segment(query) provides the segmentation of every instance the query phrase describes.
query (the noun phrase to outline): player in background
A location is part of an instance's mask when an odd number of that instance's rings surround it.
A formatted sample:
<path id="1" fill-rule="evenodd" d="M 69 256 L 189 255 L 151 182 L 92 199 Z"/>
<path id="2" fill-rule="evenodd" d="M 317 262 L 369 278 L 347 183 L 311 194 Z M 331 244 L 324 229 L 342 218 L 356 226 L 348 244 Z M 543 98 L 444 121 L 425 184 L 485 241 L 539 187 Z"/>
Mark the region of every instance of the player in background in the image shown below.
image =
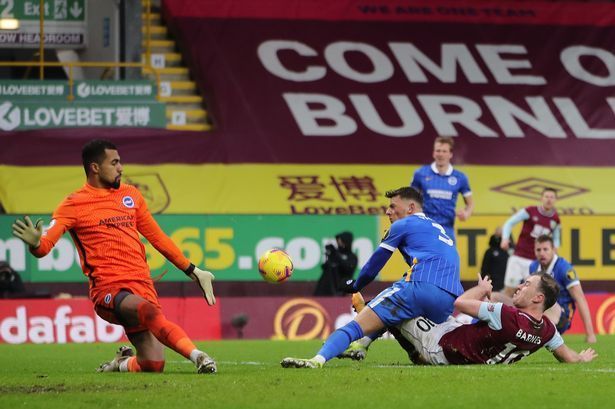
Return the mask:
<path id="1" fill-rule="evenodd" d="M 596 343 L 596 337 L 594 331 L 589 307 L 586 299 L 579 279 L 572 265 L 566 260 L 555 253 L 553 239 L 549 236 L 543 235 L 536 238 L 535 249 L 536 260 L 532 262 L 529 268 L 530 274 L 544 273 L 553 277 L 559 285 L 559 292 L 556 303 L 552 307 L 545 311 L 545 315 L 554 323 L 561 334 L 570 328 L 573 316 L 577 307 L 584 326 L 586 335 L 586 342 L 591 343 Z"/>
<path id="2" fill-rule="evenodd" d="M 556 301 L 559 290 L 557 282 L 548 274 L 537 274 L 528 277 L 524 282 L 518 286 L 513 296 L 513 307 L 487 301 L 492 288 L 490 279 L 479 277 L 478 285 L 468 290 L 455 301 L 455 308 L 480 320 L 474 324 L 462 324 L 452 317 L 444 323 L 436 324 L 423 317 L 418 317 L 404 323 L 399 328 L 403 337 L 409 341 L 411 346 L 405 348 L 414 363 L 434 365 L 495 364 L 512 364 L 545 346 L 561 362 L 571 363 L 592 361 L 598 356 L 593 349 L 589 348 L 578 353 L 566 346 L 554 325 L 544 314 Z"/>
<path id="3" fill-rule="evenodd" d="M 557 191 L 551 188 L 544 188 L 541 197 L 541 206 L 530 206 L 520 210 L 508 219 L 502 227 L 502 239 L 501 246 L 502 250 L 508 250 L 510 243 L 509 238 L 514 225 L 523 222 L 522 228 L 513 255 L 508 258 L 504 283 L 505 287 L 503 293 L 511 298 L 516 288 L 529 274 L 529 267 L 534 258 L 534 243 L 536 238 L 542 235 L 551 235 L 556 249 L 560 246 L 561 229 L 559 217 L 555 208 L 557 197 Z"/>
<path id="4" fill-rule="evenodd" d="M 389 192 L 384 195 L 391 200 L 386 213 L 392 223 L 391 227 L 374 253 L 363 267 L 356 281 L 350 279 L 347 283 L 346 292 L 356 293 L 372 281 L 390 258 L 395 249 L 399 249 L 405 260 L 411 268 L 401 279 L 375 297 L 351 322 L 332 333 L 318 353 L 312 359 L 286 358 L 281 361 L 282 367 L 311 368 L 320 368 L 329 360 L 343 353 L 351 342 L 361 338 L 366 334 L 376 333 L 385 328 L 397 325 L 406 320 L 419 316 L 424 316 L 436 322 L 444 322 L 452 312 L 454 299 L 463 292 L 459 276 L 459 256 L 451 238 L 446 235 L 444 228 L 422 212 L 422 194 L 413 187 L 403 187 Z"/>
<path id="5" fill-rule="evenodd" d="M 453 168 L 451 161 L 453 155 L 454 139 L 447 137 L 439 137 L 435 139 L 433 154 L 434 162 L 430 165 L 425 165 L 416 170 L 410 185 L 421 191 L 424 197 L 424 203 L 423 210 L 426 215 L 444 227 L 447 235 L 455 241 L 455 234 L 454 225 L 456 216 L 462 221 L 468 220 L 473 211 L 474 203 L 467 175 Z M 458 193 L 462 194 L 465 204 L 465 208 L 456 211 Z"/>
<path id="6" fill-rule="evenodd" d="M 100 140 L 92 140 L 83 147 L 82 158 L 87 180 L 85 185 L 68 196 L 54 211 L 50 225 L 44 234 L 42 220 L 33 223 L 27 215 L 13 224 L 13 234 L 29 245 L 30 252 L 38 258 L 47 255 L 65 232 L 69 231 L 79 254 L 82 269 L 89 281 L 89 296 L 98 315 L 110 323 L 122 325 L 130 342 L 138 349 L 135 357 L 130 347 L 121 347 L 114 359 L 98 368 L 100 372 L 162 372 L 164 368 L 164 344 L 196 364 L 198 373 L 213 373 L 217 371 L 215 362 L 204 352 L 198 350 L 182 328 L 166 319 L 161 309 L 146 260 L 145 248 L 139 237 L 139 232 L 170 261 L 199 285 L 208 304 L 215 304 L 212 282 L 214 277 L 210 272 L 199 269 L 186 258 L 182 252 L 160 228 L 150 213 L 143 197 L 136 187 L 120 183 L 123 169 L 117 149 L 111 142 Z"/>

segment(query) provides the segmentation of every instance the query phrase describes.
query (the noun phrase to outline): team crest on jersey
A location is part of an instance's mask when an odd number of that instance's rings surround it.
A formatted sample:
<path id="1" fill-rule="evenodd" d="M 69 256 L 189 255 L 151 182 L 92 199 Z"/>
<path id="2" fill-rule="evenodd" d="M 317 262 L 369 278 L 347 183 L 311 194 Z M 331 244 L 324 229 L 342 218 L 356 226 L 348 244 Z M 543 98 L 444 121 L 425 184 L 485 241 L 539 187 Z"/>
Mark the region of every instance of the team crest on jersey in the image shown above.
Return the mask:
<path id="1" fill-rule="evenodd" d="M 539 218 L 537 216 L 533 216 L 532 219 L 534 222 L 538 222 Z"/>
<path id="2" fill-rule="evenodd" d="M 105 295 L 104 299 L 104 303 L 106 304 L 110 304 L 112 297 L 113 296 L 109 293 Z"/>
<path id="3" fill-rule="evenodd" d="M 130 196 L 126 196 L 122 198 L 122 202 L 125 207 L 129 208 L 133 208 L 135 204 L 135 203 L 132 197 Z"/>
<path id="4" fill-rule="evenodd" d="M 449 185 L 453 186 L 457 184 L 457 178 L 453 176 L 450 176 L 448 179 L 448 181 Z"/>

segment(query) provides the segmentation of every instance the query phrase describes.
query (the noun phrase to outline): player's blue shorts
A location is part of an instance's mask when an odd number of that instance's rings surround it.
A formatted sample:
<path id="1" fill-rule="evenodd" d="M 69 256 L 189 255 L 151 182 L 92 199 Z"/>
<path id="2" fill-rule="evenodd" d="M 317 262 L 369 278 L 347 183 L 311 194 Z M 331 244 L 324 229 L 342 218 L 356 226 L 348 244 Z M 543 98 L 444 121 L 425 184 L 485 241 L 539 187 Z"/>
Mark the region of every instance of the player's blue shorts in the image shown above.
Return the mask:
<path id="1" fill-rule="evenodd" d="M 557 323 L 556 327 L 559 333 L 562 334 L 566 331 L 571 327 L 572 320 L 575 309 L 573 303 L 569 303 L 567 304 L 560 304 L 562 311 L 559 322 Z"/>
<path id="2" fill-rule="evenodd" d="M 452 294 L 428 282 L 422 282 L 406 281 L 403 279 L 384 290 L 367 304 L 378 316 L 386 326 L 395 326 L 406 320 L 421 316 L 425 317 L 436 323 L 442 323 L 453 313 L 455 296 Z"/>

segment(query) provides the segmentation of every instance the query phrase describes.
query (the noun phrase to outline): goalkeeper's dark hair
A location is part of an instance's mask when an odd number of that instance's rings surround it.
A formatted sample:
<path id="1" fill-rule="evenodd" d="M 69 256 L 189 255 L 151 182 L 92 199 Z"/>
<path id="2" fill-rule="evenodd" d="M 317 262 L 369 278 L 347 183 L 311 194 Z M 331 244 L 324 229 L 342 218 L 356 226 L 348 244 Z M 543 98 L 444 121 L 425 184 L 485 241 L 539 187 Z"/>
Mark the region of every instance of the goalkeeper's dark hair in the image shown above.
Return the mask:
<path id="1" fill-rule="evenodd" d="M 540 274 L 536 274 L 540 277 L 540 281 L 538 285 L 538 291 L 543 294 L 545 298 L 543 302 L 543 311 L 545 311 L 552 307 L 557 301 L 559 293 L 559 286 L 556 280 L 549 274 L 542 273 Z"/>
<path id="2" fill-rule="evenodd" d="M 83 146 L 82 151 L 82 160 L 84 169 L 87 177 L 89 174 L 89 170 L 90 164 L 94 163 L 101 164 L 104 159 L 106 149 L 117 150 L 116 146 L 112 143 L 108 141 L 104 140 L 99 140 L 95 139 L 90 141 Z"/>
<path id="3" fill-rule="evenodd" d="M 398 196 L 403 199 L 415 201 L 417 203 L 422 207 L 423 205 L 423 196 L 421 192 L 413 187 L 405 186 L 394 190 L 390 190 L 385 193 L 385 197 L 390 198 L 388 199 Z"/>

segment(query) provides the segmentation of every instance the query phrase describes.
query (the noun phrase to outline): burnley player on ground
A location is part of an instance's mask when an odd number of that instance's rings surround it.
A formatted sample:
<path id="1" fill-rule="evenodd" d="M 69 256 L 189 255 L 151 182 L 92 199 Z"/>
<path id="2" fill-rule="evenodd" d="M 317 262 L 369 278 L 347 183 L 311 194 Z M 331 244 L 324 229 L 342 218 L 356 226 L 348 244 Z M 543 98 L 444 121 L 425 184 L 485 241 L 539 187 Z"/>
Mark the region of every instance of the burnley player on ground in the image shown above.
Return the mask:
<path id="1" fill-rule="evenodd" d="M 508 364 L 516 362 L 545 346 L 561 363 L 588 362 L 594 359 L 597 355 L 593 349 L 589 348 L 578 353 L 567 347 L 554 325 L 543 313 L 556 302 L 559 291 L 558 283 L 549 274 L 537 274 L 529 277 L 518 286 L 513 296 L 514 307 L 482 300 L 490 296 L 492 287 L 489 278 L 480 278 L 477 286 L 467 291 L 455 301 L 455 307 L 462 312 L 480 319 L 476 324 L 463 324 L 452 318 L 442 324 L 435 324 L 421 317 L 406 322 L 399 328 L 404 338 L 410 342 L 415 349 L 406 349 L 414 363 L 435 365 L 484 364 Z"/>

